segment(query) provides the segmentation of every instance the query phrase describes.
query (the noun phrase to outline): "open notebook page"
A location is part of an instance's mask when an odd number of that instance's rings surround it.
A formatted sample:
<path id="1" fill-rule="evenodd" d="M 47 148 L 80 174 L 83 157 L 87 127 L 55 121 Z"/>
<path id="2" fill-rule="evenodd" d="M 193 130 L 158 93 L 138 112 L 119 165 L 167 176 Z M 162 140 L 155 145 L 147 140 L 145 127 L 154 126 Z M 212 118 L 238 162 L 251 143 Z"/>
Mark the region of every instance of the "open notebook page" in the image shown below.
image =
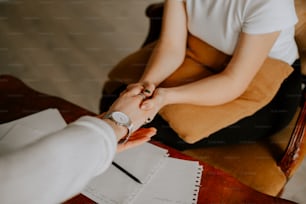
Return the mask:
<path id="1" fill-rule="evenodd" d="M 165 149 L 156 146 L 149 143 L 146 143 L 142 145 L 125 151 L 120 153 L 115 156 L 114 161 L 126 170 L 133 175 L 137 176 L 137 177 L 142 183 L 146 183 L 150 178 L 150 177 L 156 170 L 161 165 L 158 165 L 163 157 L 168 155 L 168 151 Z"/>
<path id="2" fill-rule="evenodd" d="M 94 178 L 86 187 L 81 193 L 85 195 L 93 200 L 98 203 L 102 203 L 117 204 L 129 203 L 138 193 L 144 184 L 140 184 L 136 182 L 112 165 L 107 171 L 100 175 Z M 130 150 L 123 152 L 116 156 L 115 161 L 121 166 L 131 173 L 139 179 L 144 183 L 149 182 L 154 175 L 163 165 L 167 157 L 167 150 L 158 147 L 147 142 L 146 144 L 136 147 Z"/>
<path id="3" fill-rule="evenodd" d="M 189 161 L 172 158 L 167 158 L 167 162 L 165 164 L 148 184 L 145 184 L 133 202 L 133 204 L 196 204 L 198 195 L 200 182 L 202 173 L 202 166 L 199 165 L 198 162 L 193 161 Z"/>
<path id="4" fill-rule="evenodd" d="M 59 109 L 54 109 L 50 108 L 33 114 L 13 121 L 2 124 L 0 124 L 0 139 L 9 132 L 11 128 L 12 128 L 17 124 L 21 125 L 24 127 L 26 127 L 38 130 L 44 135 L 59 130 L 63 128 L 67 125 L 65 121 L 62 116 L 58 110 Z"/>
<path id="5" fill-rule="evenodd" d="M 0 155 L 20 148 L 35 141 L 52 132 L 57 131 L 65 127 L 66 123 L 60 113 L 57 109 L 48 109 L 19 119 L 6 123 L 0 125 Z"/>

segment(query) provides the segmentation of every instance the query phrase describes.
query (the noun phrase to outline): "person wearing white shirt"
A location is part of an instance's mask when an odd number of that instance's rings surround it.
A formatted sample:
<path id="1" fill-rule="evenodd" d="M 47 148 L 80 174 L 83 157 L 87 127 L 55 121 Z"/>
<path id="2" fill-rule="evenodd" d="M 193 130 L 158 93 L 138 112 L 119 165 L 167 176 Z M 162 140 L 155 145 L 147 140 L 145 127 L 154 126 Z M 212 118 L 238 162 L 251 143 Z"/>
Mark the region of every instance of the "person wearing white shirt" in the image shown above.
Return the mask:
<path id="1" fill-rule="evenodd" d="M 169 128 L 160 136 L 167 144 L 180 149 L 192 148 L 217 143 L 227 144 L 235 141 L 234 136 L 239 139 L 235 142 L 252 141 L 271 134 L 287 125 L 294 114 L 299 103 L 298 91 L 300 84 L 296 63 L 299 57 L 297 47 L 294 37 L 294 27 L 298 20 L 295 11 L 294 0 L 165 0 L 161 35 L 157 42 L 140 78 L 137 83 L 129 84 L 126 89 L 136 94 L 144 89 L 151 89 L 153 94 L 151 98 L 143 103 L 142 108 L 148 110 L 153 107 L 157 112 L 164 107 L 175 104 L 188 104 L 198 106 L 217 106 L 231 102 L 243 94 L 265 61 L 268 57 L 282 61 L 294 67 L 296 71 L 290 75 L 277 94 L 271 102 L 251 116 L 243 119 L 233 124 L 232 128 L 225 128 L 209 135 L 203 135 L 202 139 L 192 144 L 187 143 Z M 192 35 L 211 46 L 215 49 L 231 57 L 222 71 L 211 70 L 207 67 L 207 72 L 214 72 L 211 76 L 198 79 L 189 83 L 172 87 L 165 87 L 159 86 L 183 64 L 188 50 L 188 35 Z M 161 127 L 170 127 L 165 122 L 159 122 Z M 280 108 L 281 103 L 286 104 Z"/>

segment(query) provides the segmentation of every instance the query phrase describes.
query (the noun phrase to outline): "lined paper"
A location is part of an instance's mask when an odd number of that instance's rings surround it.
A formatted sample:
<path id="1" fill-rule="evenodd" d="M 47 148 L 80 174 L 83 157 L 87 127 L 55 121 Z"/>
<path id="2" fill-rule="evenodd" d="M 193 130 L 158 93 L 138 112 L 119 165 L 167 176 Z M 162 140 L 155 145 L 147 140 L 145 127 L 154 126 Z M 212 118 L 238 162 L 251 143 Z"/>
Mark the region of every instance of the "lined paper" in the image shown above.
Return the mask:
<path id="1" fill-rule="evenodd" d="M 65 121 L 60 113 L 57 109 L 50 108 L 39 112 L 10 122 L 6 123 L 0 125 L 0 139 L 9 132 L 11 128 L 12 128 L 17 124 L 25 126 L 29 128 L 35 129 L 39 129 L 44 134 L 48 134 L 55 131 L 59 130 L 63 128 L 67 125 Z"/>
<path id="2" fill-rule="evenodd" d="M 120 153 L 115 156 L 114 161 L 119 164 L 122 167 L 129 172 L 134 175 L 137 175 L 137 178 L 143 183 L 147 183 L 152 175 L 155 173 L 160 166 L 163 161 L 165 156 L 168 156 L 168 152 L 166 149 L 160 148 L 156 146 L 149 143 L 146 143 L 142 145 L 125 151 Z"/>
<path id="3" fill-rule="evenodd" d="M 139 192 L 142 188 L 144 184 L 139 184 L 115 167 L 111 165 L 106 172 L 94 178 L 86 187 L 81 193 L 85 195 L 93 200 L 98 203 L 107 203 L 111 204 L 116 203 L 131 203 L 133 199 L 137 196 Z M 167 150 L 156 146 L 149 143 L 145 143 L 145 144 L 123 152 L 117 155 L 114 160 L 118 164 L 138 178 L 143 183 L 148 183 L 152 178 L 157 171 L 161 168 L 168 157 Z"/>
<path id="4" fill-rule="evenodd" d="M 120 171 L 116 167 L 112 166 L 103 174 L 93 179 L 81 193 L 98 203 L 113 204 L 196 204 L 198 196 L 200 182 L 203 168 L 198 162 L 178 159 L 169 157 L 166 150 L 152 144 L 148 143 L 126 152 L 126 154 L 123 152 L 115 158 L 115 162 L 117 163 L 142 181 L 144 184 L 139 184 Z"/>
<path id="5" fill-rule="evenodd" d="M 167 158 L 167 162 L 159 171 L 152 180 L 148 184 L 143 186 L 142 190 L 139 195 L 133 203 L 138 204 L 196 204 L 199 191 L 199 188 L 202 171 L 202 167 L 196 162 L 192 161 L 188 161 L 172 158 Z"/>

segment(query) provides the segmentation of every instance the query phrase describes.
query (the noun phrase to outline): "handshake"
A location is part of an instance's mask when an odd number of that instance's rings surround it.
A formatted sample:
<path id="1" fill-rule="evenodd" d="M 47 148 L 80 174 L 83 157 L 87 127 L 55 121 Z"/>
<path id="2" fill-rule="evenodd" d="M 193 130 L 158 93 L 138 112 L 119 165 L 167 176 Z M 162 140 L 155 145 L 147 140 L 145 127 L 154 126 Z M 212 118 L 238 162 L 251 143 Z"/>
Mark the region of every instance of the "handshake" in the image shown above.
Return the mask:
<path id="1" fill-rule="evenodd" d="M 118 126 L 125 127 L 125 133 L 119 132 L 115 130 L 119 127 L 115 127 L 113 123 L 112 126 L 115 131 L 119 141 L 118 150 L 119 151 L 139 145 L 150 140 L 152 136 L 156 134 L 156 128 L 139 128 L 142 126 L 151 122 L 163 105 L 162 88 L 155 88 L 154 84 L 150 83 L 136 83 L 134 84 L 130 84 L 120 95 L 118 99 L 114 102 L 106 113 L 98 116 L 98 117 L 103 119 L 110 120 Z"/>

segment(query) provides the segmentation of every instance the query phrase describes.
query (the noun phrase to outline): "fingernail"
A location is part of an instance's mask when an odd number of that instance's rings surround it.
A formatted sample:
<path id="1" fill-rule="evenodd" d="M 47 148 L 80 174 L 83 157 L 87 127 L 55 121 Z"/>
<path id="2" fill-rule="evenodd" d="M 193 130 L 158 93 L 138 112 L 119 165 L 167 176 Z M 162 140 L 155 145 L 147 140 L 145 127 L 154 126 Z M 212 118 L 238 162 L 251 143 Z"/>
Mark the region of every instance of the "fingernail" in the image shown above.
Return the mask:
<path id="1" fill-rule="evenodd" d="M 152 92 L 150 90 L 146 89 L 143 91 L 150 94 Z"/>

